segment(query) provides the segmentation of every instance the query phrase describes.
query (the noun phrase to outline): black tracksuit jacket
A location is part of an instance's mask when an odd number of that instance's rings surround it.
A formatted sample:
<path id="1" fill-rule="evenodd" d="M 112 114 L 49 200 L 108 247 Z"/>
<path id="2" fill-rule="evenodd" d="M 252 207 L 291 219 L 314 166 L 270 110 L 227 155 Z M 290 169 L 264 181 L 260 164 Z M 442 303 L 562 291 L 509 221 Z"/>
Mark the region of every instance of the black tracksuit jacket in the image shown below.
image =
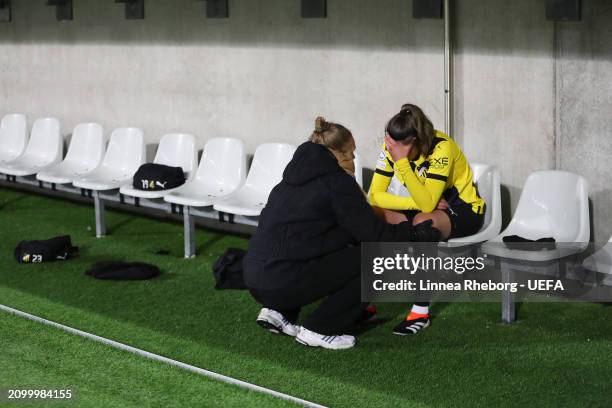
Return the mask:
<path id="1" fill-rule="evenodd" d="M 263 290 L 274 290 L 294 287 L 305 278 L 300 271 L 308 262 L 344 248 L 364 242 L 413 241 L 413 229 L 411 223 L 406 222 L 396 225 L 386 224 L 375 215 L 357 182 L 340 167 L 335 157 L 326 147 L 310 142 L 300 145 L 284 171 L 282 181 L 272 190 L 266 206 L 262 211 L 256 233 L 252 236 L 244 262 L 244 279 L 249 288 Z"/>

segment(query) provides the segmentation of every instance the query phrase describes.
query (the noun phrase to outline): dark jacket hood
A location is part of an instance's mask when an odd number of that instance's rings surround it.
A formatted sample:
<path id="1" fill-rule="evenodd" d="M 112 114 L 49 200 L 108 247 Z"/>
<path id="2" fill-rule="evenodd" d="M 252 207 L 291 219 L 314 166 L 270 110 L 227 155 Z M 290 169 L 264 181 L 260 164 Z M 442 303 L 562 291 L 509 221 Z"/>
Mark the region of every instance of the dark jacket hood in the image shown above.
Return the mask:
<path id="1" fill-rule="evenodd" d="M 310 142 L 306 142 L 298 147 L 292 159 L 285 168 L 283 175 L 283 181 L 292 185 L 302 185 L 316 178 L 330 174 L 343 171 L 334 155 L 328 149 L 321 145 Z"/>

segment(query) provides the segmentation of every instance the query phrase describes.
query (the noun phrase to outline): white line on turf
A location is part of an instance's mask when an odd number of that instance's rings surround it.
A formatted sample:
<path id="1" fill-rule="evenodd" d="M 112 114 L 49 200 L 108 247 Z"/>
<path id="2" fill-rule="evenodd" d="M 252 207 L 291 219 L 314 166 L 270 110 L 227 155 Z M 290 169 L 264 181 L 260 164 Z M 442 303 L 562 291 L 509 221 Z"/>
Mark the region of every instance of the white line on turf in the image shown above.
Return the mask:
<path id="1" fill-rule="evenodd" d="M 88 339 L 150 359 L 168 364 L 210 378 L 247 389 L 258 392 L 270 395 L 308 407 L 315 408 L 327 408 L 324 406 L 250 383 L 217 373 L 194 366 L 146 351 L 121 343 L 67 326 L 43 318 L 0 304 L 0 310 L 65 331 Z"/>

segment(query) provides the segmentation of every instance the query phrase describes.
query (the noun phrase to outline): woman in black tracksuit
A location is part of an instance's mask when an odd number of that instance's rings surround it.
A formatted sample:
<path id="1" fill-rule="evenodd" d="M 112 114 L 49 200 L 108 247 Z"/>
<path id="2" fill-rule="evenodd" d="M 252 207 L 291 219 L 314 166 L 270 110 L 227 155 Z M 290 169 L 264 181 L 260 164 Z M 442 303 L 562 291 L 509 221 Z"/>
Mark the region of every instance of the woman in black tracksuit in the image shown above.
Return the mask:
<path id="1" fill-rule="evenodd" d="M 351 132 L 341 125 L 327 122 L 317 117 L 316 127 L 309 141 L 299 146 L 284 172 L 282 181 L 273 189 L 260 218 L 258 229 L 251 239 L 244 264 L 244 277 L 253 297 L 264 306 L 256 322 L 272 331 L 297 337 L 297 341 L 303 344 L 334 349 L 349 348 L 355 344 L 355 337 L 342 334 L 362 317 L 367 304 L 361 302 L 360 277 L 360 242 L 377 241 L 396 241 L 437 240 L 440 232 L 425 225 L 416 229 L 408 222 L 392 225 L 384 223 L 375 215 L 364 194 L 352 175 L 355 144 Z M 303 328 L 295 325 L 301 307 L 325 298 L 316 310 L 303 321 Z"/>

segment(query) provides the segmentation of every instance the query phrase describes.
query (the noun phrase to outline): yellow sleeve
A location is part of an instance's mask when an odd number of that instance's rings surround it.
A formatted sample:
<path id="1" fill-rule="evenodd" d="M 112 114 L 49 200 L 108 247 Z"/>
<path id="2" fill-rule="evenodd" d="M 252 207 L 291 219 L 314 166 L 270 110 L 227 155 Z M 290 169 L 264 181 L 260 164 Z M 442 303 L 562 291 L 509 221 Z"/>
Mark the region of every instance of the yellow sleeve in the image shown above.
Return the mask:
<path id="1" fill-rule="evenodd" d="M 391 165 L 390 158 L 386 150 L 383 146 L 378 159 L 375 172 L 370 187 L 369 200 L 371 205 L 386 209 L 397 210 L 418 209 L 411 197 L 403 197 L 388 193 L 387 190 L 394 173 L 393 167 Z"/>
<path id="2" fill-rule="evenodd" d="M 453 158 L 450 143 L 441 142 L 436 147 L 433 152 L 428 158 L 430 164 L 424 184 L 422 184 L 416 174 L 412 171 L 409 161 L 405 158 L 398 160 L 395 164 L 396 169 L 406 186 L 418 208 L 423 212 L 432 212 L 436 207 L 443 193 L 446 188 L 446 184 L 453 164 Z"/>

